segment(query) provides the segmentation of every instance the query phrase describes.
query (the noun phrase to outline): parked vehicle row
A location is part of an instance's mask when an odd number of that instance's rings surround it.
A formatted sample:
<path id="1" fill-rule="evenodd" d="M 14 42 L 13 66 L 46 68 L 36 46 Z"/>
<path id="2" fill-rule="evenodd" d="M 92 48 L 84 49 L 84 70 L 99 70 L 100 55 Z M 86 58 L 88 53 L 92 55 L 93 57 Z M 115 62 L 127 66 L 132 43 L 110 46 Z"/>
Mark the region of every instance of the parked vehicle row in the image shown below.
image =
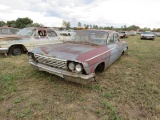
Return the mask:
<path id="1" fill-rule="evenodd" d="M 152 32 L 148 31 L 144 31 L 146 32 L 137 32 L 137 34 L 140 34 L 140 39 L 143 40 L 154 40 L 156 36 L 158 36 L 156 37 L 160 36 L 160 33 L 157 32 L 157 33 Z M 134 31 L 128 31 L 130 32 L 124 31 L 119 31 L 121 32 L 117 32 L 119 33 L 119 37 L 122 38 L 128 38 L 128 36 L 132 36 L 136 35 L 136 32 Z"/>
<path id="2" fill-rule="evenodd" d="M 58 33 L 53 30 L 54 29 L 46 28 L 28 27 L 21 30 L 15 35 L 6 35 L 0 36 L 0 53 L 10 54 L 15 55 L 20 55 L 24 52 L 28 52 L 29 64 L 35 68 L 41 71 L 45 71 L 59 76 L 69 81 L 72 81 L 77 83 L 86 84 L 94 80 L 95 80 L 95 74 L 104 70 L 117 60 L 123 53 L 127 52 L 128 48 L 127 43 L 119 39 L 119 35 L 116 31 L 104 30 L 78 30 L 72 34 L 67 32 L 61 32 Z M 64 39 L 59 35 L 66 34 L 70 38 Z"/>

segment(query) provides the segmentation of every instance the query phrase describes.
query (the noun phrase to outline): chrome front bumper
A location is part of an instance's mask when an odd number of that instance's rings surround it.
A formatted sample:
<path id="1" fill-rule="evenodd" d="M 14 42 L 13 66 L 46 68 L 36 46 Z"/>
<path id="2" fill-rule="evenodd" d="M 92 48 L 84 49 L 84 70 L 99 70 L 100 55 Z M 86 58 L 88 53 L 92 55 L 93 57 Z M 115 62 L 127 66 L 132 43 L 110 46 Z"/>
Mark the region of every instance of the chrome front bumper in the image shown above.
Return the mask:
<path id="1" fill-rule="evenodd" d="M 0 53 L 8 53 L 8 50 L 10 49 L 6 48 L 0 48 Z"/>
<path id="2" fill-rule="evenodd" d="M 82 84 L 87 84 L 94 80 L 95 74 L 96 73 L 94 73 L 87 75 L 80 74 L 74 73 L 61 69 L 48 66 L 38 63 L 33 62 L 29 62 L 30 66 L 31 65 L 36 69 L 40 71 L 45 71 L 50 73 L 61 77 L 65 79 L 66 80 Z"/>

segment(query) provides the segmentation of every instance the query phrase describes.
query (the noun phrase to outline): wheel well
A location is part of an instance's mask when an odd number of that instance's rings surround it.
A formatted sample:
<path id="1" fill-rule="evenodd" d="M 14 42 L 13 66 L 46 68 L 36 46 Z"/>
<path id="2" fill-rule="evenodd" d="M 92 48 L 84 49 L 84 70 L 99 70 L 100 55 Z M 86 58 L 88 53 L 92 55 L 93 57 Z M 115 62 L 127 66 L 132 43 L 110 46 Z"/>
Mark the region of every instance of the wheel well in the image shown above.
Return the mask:
<path id="1" fill-rule="evenodd" d="M 105 63 L 103 62 L 99 64 L 98 64 L 95 70 L 95 73 L 104 71 L 105 65 Z"/>
<path id="2" fill-rule="evenodd" d="M 122 56 L 125 52 L 125 51 L 124 49 L 122 52 Z M 127 45 L 126 50 L 128 50 L 128 46 Z"/>
<path id="3" fill-rule="evenodd" d="M 18 47 L 22 49 L 23 51 L 27 52 L 27 50 L 25 46 L 21 44 L 17 44 L 15 45 L 11 45 L 9 48 L 9 50 L 14 47 Z"/>
<path id="4" fill-rule="evenodd" d="M 27 52 L 27 50 L 25 46 L 21 44 L 17 44 L 15 45 L 11 45 L 9 48 L 9 54 L 11 52 L 12 48 L 17 47 L 21 48 L 23 51 L 23 52 Z"/>

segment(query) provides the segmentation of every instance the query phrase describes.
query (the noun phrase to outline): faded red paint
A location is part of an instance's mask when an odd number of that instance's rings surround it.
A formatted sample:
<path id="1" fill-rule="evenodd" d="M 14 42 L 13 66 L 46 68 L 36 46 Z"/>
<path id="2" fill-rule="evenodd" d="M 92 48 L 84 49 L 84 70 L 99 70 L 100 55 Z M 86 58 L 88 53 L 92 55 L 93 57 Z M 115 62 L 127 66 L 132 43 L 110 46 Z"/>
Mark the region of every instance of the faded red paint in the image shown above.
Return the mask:
<path id="1" fill-rule="evenodd" d="M 9 41 L 14 40 L 19 40 L 23 38 L 30 38 L 28 36 L 24 36 L 16 35 L 2 35 L 4 36 L 0 36 L 0 41 L 9 40 Z"/>
<path id="2" fill-rule="evenodd" d="M 100 46 L 95 49 L 80 55 L 77 57 L 77 60 L 84 61 L 82 62 L 86 61 L 86 60 L 98 55 L 104 52 L 109 51 L 109 48 L 106 46 Z M 102 57 L 101 55 L 100 57 Z M 91 61 L 91 63 L 92 63 L 92 62 Z"/>
<path id="3" fill-rule="evenodd" d="M 110 49 L 106 46 L 100 46 L 99 48 L 92 50 L 83 54 L 78 56 L 77 60 L 83 62 L 85 62 L 86 61 L 90 67 L 90 73 L 93 73 L 95 69 L 100 62 L 104 62 L 103 61 L 105 62 L 105 66 L 108 66 L 109 64 L 110 59 L 108 57 L 110 56 L 110 51 L 109 51 Z M 109 59 L 107 59 L 104 61 L 104 59 L 107 58 Z"/>
<path id="4" fill-rule="evenodd" d="M 48 54 L 48 48 L 46 47 L 41 47 L 41 50 L 46 54 Z"/>

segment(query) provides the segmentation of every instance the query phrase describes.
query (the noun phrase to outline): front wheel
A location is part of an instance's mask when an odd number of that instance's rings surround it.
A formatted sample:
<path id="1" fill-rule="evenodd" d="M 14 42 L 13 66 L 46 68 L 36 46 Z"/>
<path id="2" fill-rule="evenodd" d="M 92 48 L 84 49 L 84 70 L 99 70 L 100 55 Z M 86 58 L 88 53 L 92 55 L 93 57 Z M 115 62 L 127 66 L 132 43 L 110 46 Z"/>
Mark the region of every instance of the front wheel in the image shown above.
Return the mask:
<path id="1" fill-rule="evenodd" d="M 22 48 L 18 47 L 13 47 L 11 50 L 11 54 L 14 56 L 18 56 L 22 54 L 23 52 Z"/>

